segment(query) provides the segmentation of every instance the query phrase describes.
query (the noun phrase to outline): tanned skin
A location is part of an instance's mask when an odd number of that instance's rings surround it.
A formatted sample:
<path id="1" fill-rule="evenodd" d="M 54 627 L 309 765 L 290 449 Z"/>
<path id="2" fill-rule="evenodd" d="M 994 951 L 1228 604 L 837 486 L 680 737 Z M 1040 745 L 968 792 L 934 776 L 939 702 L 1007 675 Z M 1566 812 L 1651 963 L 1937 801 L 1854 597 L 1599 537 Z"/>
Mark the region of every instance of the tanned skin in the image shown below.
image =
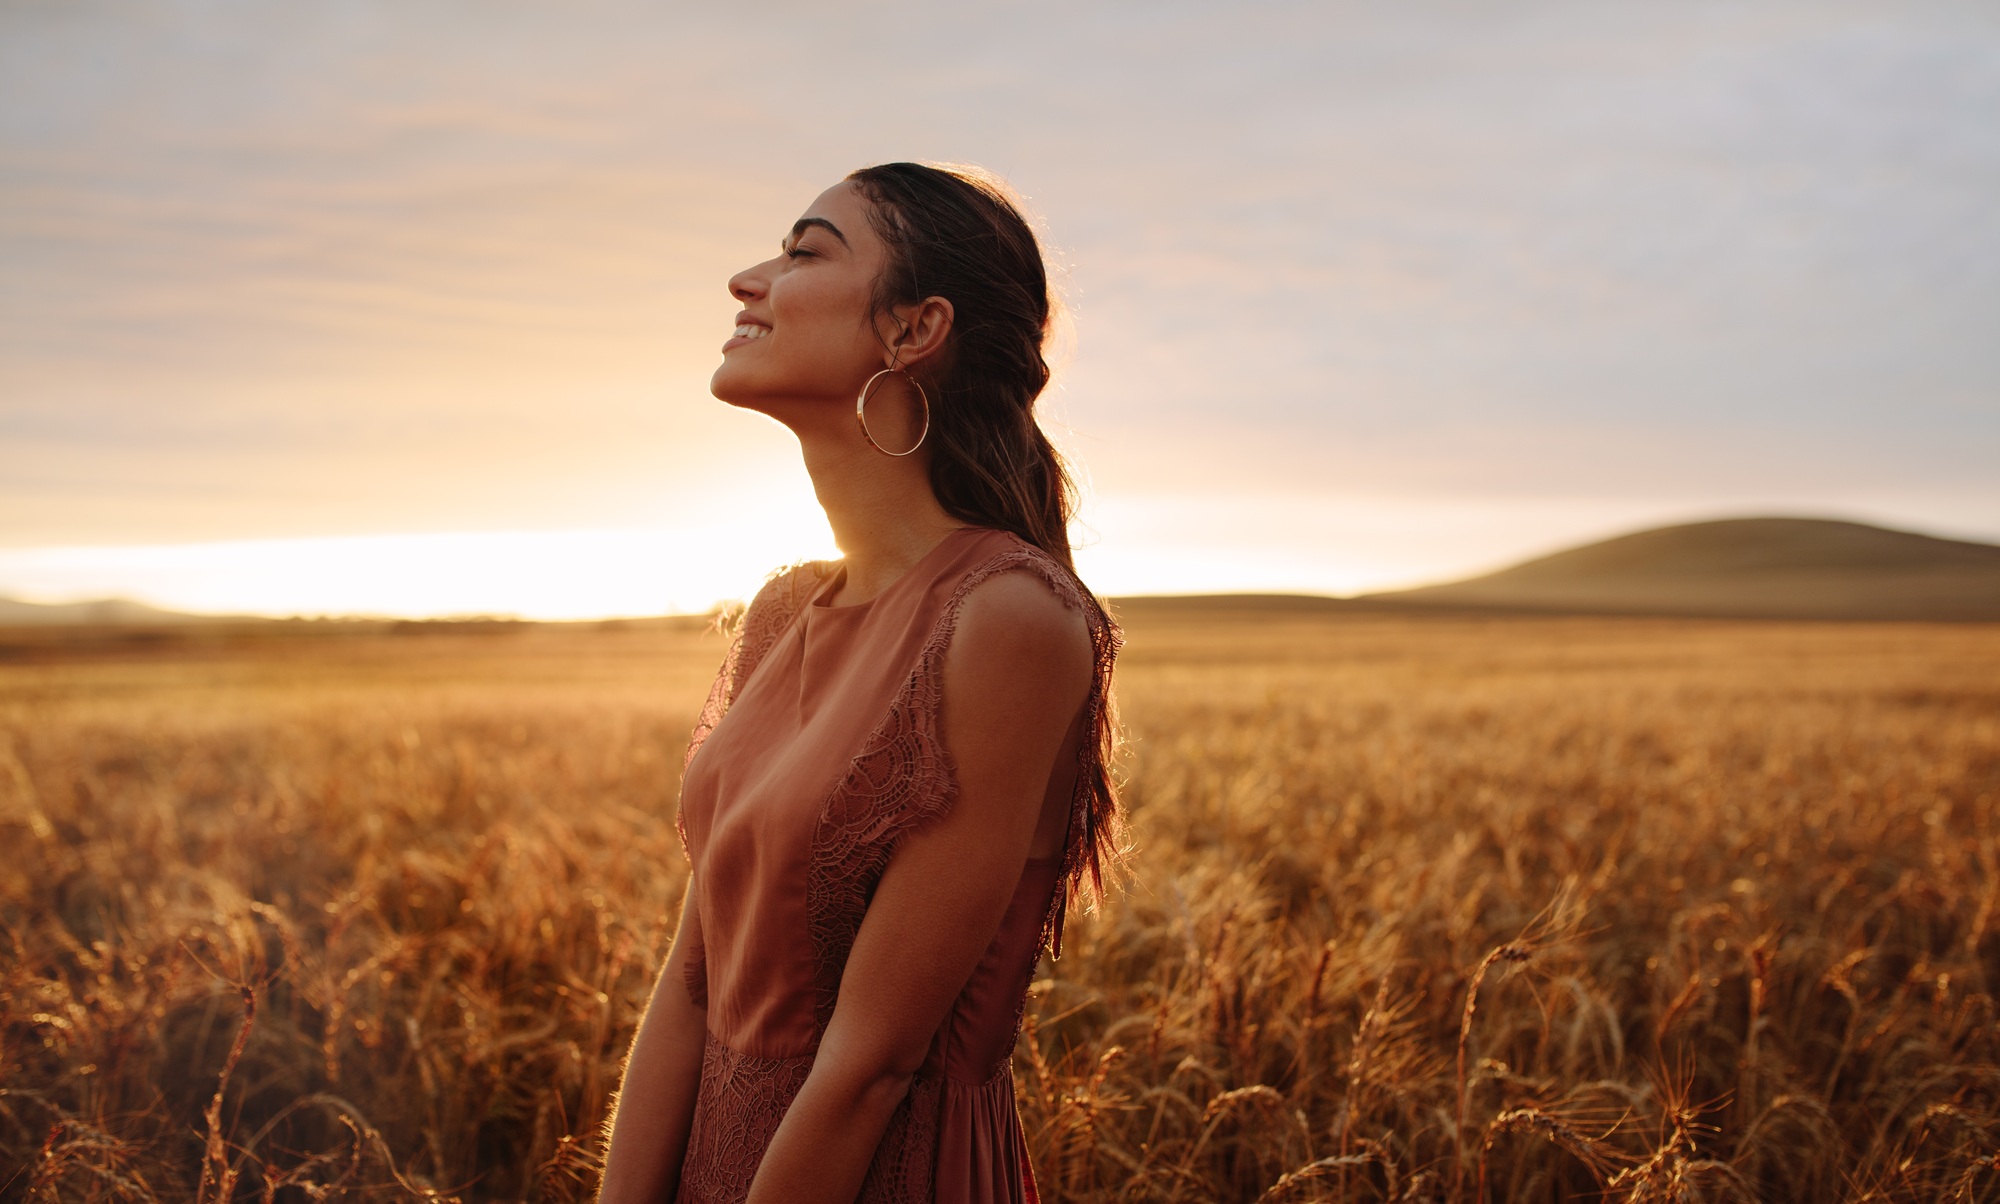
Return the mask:
<path id="1" fill-rule="evenodd" d="M 1060 758 L 1075 759 L 1094 654 L 1084 619 L 1028 574 L 1002 573 L 977 586 L 964 601 L 943 666 L 942 736 L 957 768 L 959 795 L 947 813 L 899 842 L 867 911 L 846 965 L 836 1007 L 809 1074 L 766 1152 L 750 1190 L 751 1204 L 852 1204 L 892 1114 L 905 1097 L 937 1029 L 998 929 L 1027 858 L 1058 852 L 1067 822 L 1068 791 L 1051 780 Z M 848 606 L 880 594 L 960 526 L 931 492 L 926 451 L 898 458 L 871 446 L 855 421 L 855 400 L 867 379 L 885 367 L 919 368 L 948 353 L 954 312 L 948 300 L 935 296 L 870 317 L 871 297 L 889 252 L 870 222 L 869 202 L 848 182 L 823 192 L 783 240 L 780 255 L 733 276 L 729 291 L 744 305 L 736 326 L 764 327 L 767 334 L 731 337 L 710 387 L 719 399 L 778 418 L 798 436 L 808 472 L 844 558 L 845 578 L 832 602 Z M 701 920 L 690 903 L 631 1051 L 615 1111 L 600 1198 L 605 1204 L 654 1204 L 674 1197 L 698 1088 L 707 1017 L 682 985 L 682 969 Z M 921 424 L 915 394 L 894 374 L 870 394 L 869 430 L 896 451 L 913 443 Z"/>

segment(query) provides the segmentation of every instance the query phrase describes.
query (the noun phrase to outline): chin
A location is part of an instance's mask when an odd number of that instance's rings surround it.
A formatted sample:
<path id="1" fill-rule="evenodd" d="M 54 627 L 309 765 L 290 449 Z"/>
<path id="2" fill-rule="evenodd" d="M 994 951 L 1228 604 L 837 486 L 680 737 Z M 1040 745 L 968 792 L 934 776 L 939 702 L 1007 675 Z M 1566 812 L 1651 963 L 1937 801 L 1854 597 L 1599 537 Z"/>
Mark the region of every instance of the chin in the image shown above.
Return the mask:
<path id="1" fill-rule="evenodd" d="M 744 381 L 725 364 L 717 369 L 710 379 L 710 393 L 717 399 L 733 407 L 770 415 L 771 411 L 766 394 Z"/>
<path id="2" fill-rule="evenodd" d="M 733 378 L 737 375 L 731 371 L 731 366 L 726 362 L 716 368 L 709 382 L 710 393 L 716 398 L 729 404 L 741 406 L 746 404 L 746 397 L 740 383 Z"/>

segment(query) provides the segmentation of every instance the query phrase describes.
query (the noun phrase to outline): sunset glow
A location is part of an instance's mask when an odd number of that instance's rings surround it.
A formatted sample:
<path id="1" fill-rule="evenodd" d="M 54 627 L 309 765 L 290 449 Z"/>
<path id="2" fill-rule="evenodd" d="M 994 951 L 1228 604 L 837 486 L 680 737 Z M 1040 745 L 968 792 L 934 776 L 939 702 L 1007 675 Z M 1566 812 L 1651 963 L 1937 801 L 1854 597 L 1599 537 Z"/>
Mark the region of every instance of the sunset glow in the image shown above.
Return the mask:
<path id="1" fill-rule="evenodd" d="M 0 574 L 15 598 L 43 603 L 121 596 L 171 610 L 204 614 L 319 617 L 358 616 L 433 618 L 481 616 L 574 620 L 708 612 L 718 604 L 746 599 L 774 568 L 794 561 L 839 556 L 820 512 L 803 490 L 756 509 L 719 510 L 713 522 L 702 526 L 449 533 L 224 541 L 190 544 L 0 550 Z M 1345 595 L 1442 581 L 1646 524 L 1707 516 L 1654 513 L 1613 503 L 1482 506 L 1387 501 L 1157 495 L 1101 502 L 1075 530 L 1079 571 L 1104 596 L 1200 593 L 1307 593 Z"/>
<path id="2" fill-rule="evenodd" d="M 597 0 L 576 11 L 461 6 L 260 6 L 12 6 L 0 22 L 0 594 L 49 600 L 120 594 L 204 612 L 585 615 L 696 609 L 744 592 L 780 563 L 833 552 L 788 432 L 711 400 L 705 386 L 735 309 L 724 282 L 768 251 L 810 198 L 852 166 L 898 157 L 975 161 L 1010 179 L 1038 210 L 1070 317 L 1044 414 L 1089 481 L 1079 561 L 1101 592 L 1352 591 L 1447 578 L 1636 525 L 1730 514 L 1829 514 L 1979 539 L 2000 538 L 2000 365 L 1991 352 L 2000 256 L 2000 127 L 1991 121 L 2000 19 L 1970 6 L 1635 5 L 1610 8 L 1553 0 L 1495 12 L 1362 6 L 937 8 L 884 32 L 830 11 L 715 12 Z"/>
<path id="3" fill-rule="evenodd" d="M 724 521 L 712 528 L 675 531 L 609 530 L 456 533 L 286 540 L 0 553 L 0 572 L 38 586 L 18 593 L 27 600 L 56 601 L 120 595 L 170 609 L 200 613 L 278 616 L 501 617 L 559 620 L 698 613 L 752 591 L 772 568 L 769 549 L 799 543 L 797 526 L 774 514 L 759 520 Z M 826 545 L 804 549 L 803 555 L 833 556 L 837 551 Z"/>

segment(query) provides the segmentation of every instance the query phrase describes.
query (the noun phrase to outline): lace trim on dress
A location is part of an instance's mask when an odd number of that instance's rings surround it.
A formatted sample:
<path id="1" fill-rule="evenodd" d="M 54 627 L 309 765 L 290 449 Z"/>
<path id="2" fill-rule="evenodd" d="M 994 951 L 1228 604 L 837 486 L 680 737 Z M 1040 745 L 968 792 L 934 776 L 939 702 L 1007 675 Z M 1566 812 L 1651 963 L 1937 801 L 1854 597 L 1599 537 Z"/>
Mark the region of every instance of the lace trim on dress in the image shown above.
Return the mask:
<path id="1" fill-rule="evenodd" d="M 807 601 L 833 567 L 826 561 L 804 561 L 777 571 L 762 586 L 739 619 L 710 692 L 699 715 L 684 758 L 684 772 L 758 664 L 792 624 Z"/>
<path id="2" fill-rule="evenodd" d="M 810 596 L 832 568 L 826 561 L 805 561 L 776 572 L 765 582 L 740 618 L 690 738 L 684 760 L 683 774 L 764 656 L 791 625 Z M 704 941 L 698 931 L 684 960 L 683 981 L 691 999 L 698 1007 L 708 1007 Z M 675 824 L 685 858 L 692 862 L 683 812 L 677 810 Z"/>
<path id="3" fill-rule="evenodd" d="M 1094 731 L 1107 706 L 1111 665 L 1121 642 L 1118 630 L 1067 570 L 1041 550 L 1024 543 L 995 555 L 962 578 L 929 634 L 915 665 L 884 718 L 824 804 L 815 834 L 806 888 L 809 935 L 816 955 L 815 1022 L 822 1035 L 831 1018 L 840 980 L 870 899 L 898 838 L 925 820 L 945 814 L 957 794 L 956 774 L 940 735 L 941 669 L 962 601 L 981 583 L 1002 571 L 1029 571 L 1086 619 L 1096 658 L 1063 857 L 1043 926 L 1043 948 L 1059 948 L 1065 899 L 1085 871 L 1095 831 L 1090 789 L 1102 767 Z M 808 1076 L 816 1052 L 780 1060 L 738 1054 L 710 1036 L 705 1044 L 701 1084 L 679 1194 L 679 1204 L 741 1204 L 777 1128 Z M 859 1199 L 864 1204 L 924 1204 L 932 1199 L 944 1097 L 955 1086 L 940 1074 L 919 1072 L 881 1139 Z M 762 658 L 789 627 L 832 566 L 812 561 L 773 577 L 748 609 L 690 743 L 689 762 Z M 956 1088 L 1012 1093 L 1011 1063 L 1003 1057 L 983 1083 Z M 698 955 L 687 968 L 690 993 L 706 983 Z M 1023 980 L 1015 1017 L 1017 1034 L 1029 984 Z M 1032 1168 L 1023 1164 L 1023 1177 L 1032 1186 Z"/>
<path id="4" fill-rule="evenodd" d="M 935 1166 L 946 1082 L 942 1076 L 919 1073 L 912 1079 L 908 1094 L 893 1114 L 875 1153 L 856 1204 L 930 1204 L 934 1199 Z"/>
<path id="5" fill-rule="evenodd" d="M 760 1058 L 736 1052 L 709 1034 L 705 1041 L 699 1093 L 681 1173 L 677 1204 L 739 1204 L 747 1197 L 751 1182 L 781 1121 L 806 1080 L 814 1061 L 811 1055 L 781 1059 Z"/>
<path id="6" fill-rule="evenodd" d="M 1122 632 L 1073 574 L 1064 573 L 1051 557 L 1047 563 L 1060 575 L 1048 577 L 1052 590 L 1085 616 L 1093 648 L 1093 678 L 1084 706 L 1074 785 L 1058 880 L 1042 924 L 1041 946 L 1051 958 L 1060 958 L 1068 900 L 1079 888 L 1086 867 L 1093 876 L 1095 889 L 1102 890 L 1097 852 L 1100 824 L 1114 821 L 1108 796 L 1101 803 L 1094 793 L 1100 785 L 1109 790 L 1107 749 L 1100 741 L 1100 731 L 1115 726 L 1110 689 L 1115 660 L 1124 643 Z"/>
<path id="7" fill-rule="evenodd" d="M 733 1051 L 710 1034 L 706 1038 L 698 1099 L 675 1204 L 742 1204 L 777 1130 L 810 1073 L 813 1055 L 782 1059 L 758 1058 Z M 885 1130 L 856 1204 L 927 1204 L 932 1199 L 936 1152 L 945 1093 L 950 1087 L 941 1075 L 918 1073 Z M 997 1083 L 991 1080 L 974 1090 L 993 1091 Z"/>
<path id="8" fill-rule="evenodd" d="M 947 812 L 958 791 L 955 769 L 941 739 L 942 666 L 963 600 L 979 585 L 1001 572 L 1028 571 L 1041 578 L 1062 601 L 1085 616 L 1096 656 L 1096 668 L 1085 706 L 1085 724 L 1092 724 L 1105 704 L 1111 662 L 1120 641 L 1115 627 L 1065 568 L 1041 550 L 1025 543 L 998 553 L 969 572 L 959 583 L 935 623 L 912 670 L 884 718 L 824 805 L 814 839 L 806 889 L 808 928 L 816 956 L 815 1018 L 822 1033 L 832 1016 L 843 971 L 869 901 L 898 839 L 917 825 Z M 1089 811 L 1088 785 L 1099 754 L 1086 726 L 1080 749 L 1076 796 L 1072 799 L 1062 867 L 1043 925 L 1043 948 L 1058 940 L 1064 900 L 1082 870 L 1086 845 L 1092 834 L 1082 814 Z"/>

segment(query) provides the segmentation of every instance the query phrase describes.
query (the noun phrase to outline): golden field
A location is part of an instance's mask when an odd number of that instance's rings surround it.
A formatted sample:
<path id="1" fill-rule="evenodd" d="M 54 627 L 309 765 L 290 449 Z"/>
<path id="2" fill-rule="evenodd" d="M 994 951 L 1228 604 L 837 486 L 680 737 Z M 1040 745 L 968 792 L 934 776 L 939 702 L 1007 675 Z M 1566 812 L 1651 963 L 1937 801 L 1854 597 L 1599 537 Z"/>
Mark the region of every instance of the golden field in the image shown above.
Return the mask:
<path id="1" fill-rule="evenodd" d="M 1099 916 L 1074 919 L 1064 958 L 1044 965 L 1016 1060 L 1020 1110 L 1048 1200 L 1997 1200 L 2000 1184 L 2000 627 L 1370 615 L 1154 603 L 1131 605 L 1120 678 L 1134 847 L 1126 888 Z M 614 626 L 185 632 L 149 640 L 19 634 L 0 643 L 0 1198 L 57 1200 L 587 1198 L 619 1060 L 673 927 L 685 870 L 671 822 L 680 751 L 722 644 L 691 622 Z"/>

